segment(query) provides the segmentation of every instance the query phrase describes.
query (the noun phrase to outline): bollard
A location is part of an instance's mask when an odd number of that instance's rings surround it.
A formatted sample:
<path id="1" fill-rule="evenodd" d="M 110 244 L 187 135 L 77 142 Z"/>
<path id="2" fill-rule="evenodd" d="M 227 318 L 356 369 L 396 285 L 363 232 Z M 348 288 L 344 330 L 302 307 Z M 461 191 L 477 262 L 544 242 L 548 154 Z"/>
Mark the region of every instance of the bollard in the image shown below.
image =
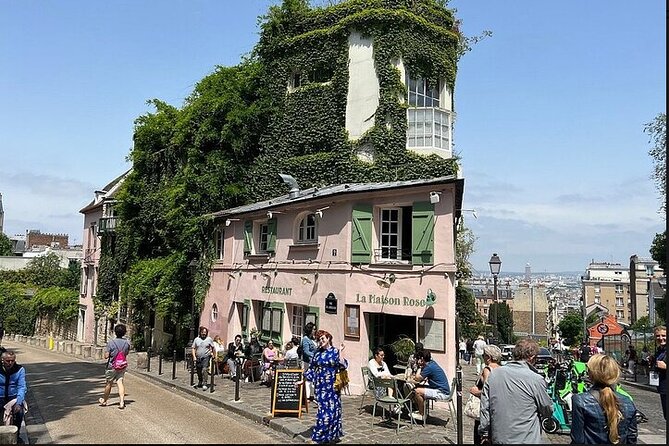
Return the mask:
<path id="1" fill-rule="evenodd" d="M 193 386 L 194 384 L 195 363 L 195 358 L 190 361 L 190 385 Z"/>
<path id="2" fill-rule="evenodd" d="M 162 368 L 163 356 L 162 349 L 159 354 L 159 364 L 158 375 L 162 375 Z"/>
<path id="3" fill-rule="evenodd" d="M 210 358 L 210 372 L 211 370 L 210 377 L 210 393 L 213 393 L 214 391 L 214 385 L 215 375 L 214 370 L 215 364 L 213 358 Z"/>
<path id="4" fill-rule="evenodd" d="M 235 381 L 235 401 L 239 401 L 240 399 L 239 392 L 240 388 L 241 374 L 242 373 L 241 368 L 241 364 L 239 361 L 235 361 L 236 372 Z"/>
<path id="5" fill-rule="evenodd" d="M 457 444 L 463 444 L 463 429 L 462 406 L 462 391 L 463 375 L 462 368 L 459 363 L 456 368 L 456 392 L 457 424 Z"/>
<path id="6" fill-rule="evenodd" d="M 172 375 L 172 380 L 176 379 L 176 356 L 177 352 L 175 348 L 173 351 L 173 356 Z"/>
<path id="7" fill-rule="evenodd" d="M 147 372 L 150 372 L 151 370 L 151 350 L 150 346 L 147 350 Z"/>

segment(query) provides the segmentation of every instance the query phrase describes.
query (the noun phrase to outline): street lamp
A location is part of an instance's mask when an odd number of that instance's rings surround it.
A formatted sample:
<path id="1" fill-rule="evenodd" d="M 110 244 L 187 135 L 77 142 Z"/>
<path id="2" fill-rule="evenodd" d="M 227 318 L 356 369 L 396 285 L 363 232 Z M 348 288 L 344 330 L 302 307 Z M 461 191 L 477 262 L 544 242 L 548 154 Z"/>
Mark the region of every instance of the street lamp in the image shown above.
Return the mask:
<path id="1" fill-rule="evenodd" d="M 494 308 L 493 318 L 494 330 L 493 335 L 497 341 L 498 335 L 497 314 L 498 300 L 498 296 L 497 285 L 498 275 L 500 271 L 502 262 L 495 252 L 490 259 L 489 262 L 490 271 L 493 276 L 493 296 L 495 305 Z"/>

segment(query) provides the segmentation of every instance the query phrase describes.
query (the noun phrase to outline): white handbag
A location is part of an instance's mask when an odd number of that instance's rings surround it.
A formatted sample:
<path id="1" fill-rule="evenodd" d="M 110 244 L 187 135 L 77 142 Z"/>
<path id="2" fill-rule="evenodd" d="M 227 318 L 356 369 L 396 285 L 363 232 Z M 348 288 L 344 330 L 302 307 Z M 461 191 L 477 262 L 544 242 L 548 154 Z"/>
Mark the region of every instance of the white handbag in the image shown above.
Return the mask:
<path id="1" fill-rule="evenodd" d="M 472 394 L 470 394 L 469 398 L 464 408 L 464 414 L 469 417 L 475 419 L 479 419 L 480 415 L 480 399 Z"/>

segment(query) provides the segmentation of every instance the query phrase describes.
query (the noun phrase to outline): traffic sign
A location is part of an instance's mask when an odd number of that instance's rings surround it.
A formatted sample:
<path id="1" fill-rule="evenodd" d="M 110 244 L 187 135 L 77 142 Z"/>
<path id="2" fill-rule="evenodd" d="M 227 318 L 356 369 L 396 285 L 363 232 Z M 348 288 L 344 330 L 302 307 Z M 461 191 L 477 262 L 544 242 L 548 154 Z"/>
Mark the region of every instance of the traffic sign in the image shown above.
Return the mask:
<path id="1" fill-rule="evenodd" d="M 607 325 L 603 324 L 598 324 L 597 329 L 597 331 L 601 334 L 605 334 L 609 331 L 609 327 Z"/>

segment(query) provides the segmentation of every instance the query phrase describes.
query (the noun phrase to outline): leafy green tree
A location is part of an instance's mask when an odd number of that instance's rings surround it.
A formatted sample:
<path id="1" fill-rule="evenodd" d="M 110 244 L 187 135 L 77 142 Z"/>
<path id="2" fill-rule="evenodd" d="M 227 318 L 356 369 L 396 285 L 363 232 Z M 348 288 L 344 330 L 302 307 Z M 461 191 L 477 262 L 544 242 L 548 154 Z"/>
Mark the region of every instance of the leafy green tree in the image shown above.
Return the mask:
<path id="1" fill-rule="evenodd" d="M 48 287 L 60 285 L 62 273 L 61 273 L 62 269 L 60 265 L 60 257 L 54 253 L 48 253 L 47 255 L 39 256 L 31 260 L 24 269 L 26 283 L 39 287 Z"/>
<path id="2" fill-rule="evenodd" d="M 474 293 L 469 289 L 461 285 L 456 288 L 456 310 L 458 314 L 459 328 L 459 336 L 464 339 L 474 339 L 479 334 L 484 332 L 483 320 L 476 308 Z"/>
<path id="3" fill-rule="evenodd" d="M 455 254 L 457 269 L 457 274 L 459 279 L 466 279 L 472 277 L 472 266 L 469 259 L 474 250 L 474 246 L 477 238 L 469 228 L 465 227 L 463 222 L 457 233 Z"/>
<path id="4" fill-rule="evenodd" d="M 513 343 L 515 339 L 513 332 L 513 317 L 510 308 L 506 302 L 494 302 L 489 306 L 488 320 L 488 324 L 493 325 L 494 330 L 494 326 L 495 310 L 497 313 L 497 333 L 499 333 L 499 341 L 508 344 Z"/>
<path id="5" fill-rule="evenodd" d="M 643 131 L 648 134 L 650 138 L 649 142 L 652 146 L 648 153 L 653 160 L 654 168 L 652 176 L 655 182 L 656 187 L 660 195 L 661 204 L 660 207 L 660 213 L 665 216 L 666 206 L 666 113 L 659 113 L 654 120 L 646 124 Z"/>
<path id="6" fill-rule="evenodd" d="M 580 312 L 574 311 L 569 311 L 558 324 L 558 330 L 563 340 L 563 344 L 570 346 L 579 345 L 584 336 L 583 329 L 584 325 L 583 322 L 583 318 Z"/>
<path id="7" fill-rule="evenodd" d="M 13 255 L 12 248 L 11 240 L 3 233 L 0 232 L 0 256 L 9 256 Z"/>

